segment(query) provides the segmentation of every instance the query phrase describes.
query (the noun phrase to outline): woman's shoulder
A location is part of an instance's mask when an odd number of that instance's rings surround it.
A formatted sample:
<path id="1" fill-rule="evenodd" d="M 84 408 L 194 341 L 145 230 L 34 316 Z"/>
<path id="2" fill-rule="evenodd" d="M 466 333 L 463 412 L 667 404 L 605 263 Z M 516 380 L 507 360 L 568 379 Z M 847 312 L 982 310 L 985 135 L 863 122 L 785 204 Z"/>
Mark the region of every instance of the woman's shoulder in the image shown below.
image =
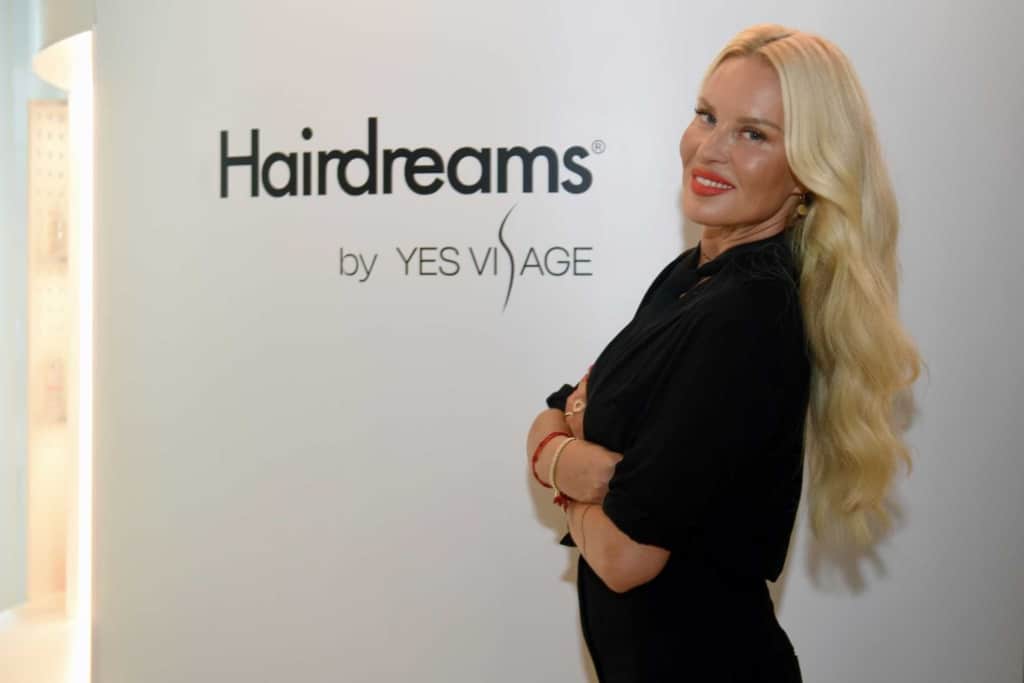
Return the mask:
<path id="1" fill-rule="evenodd" d="M 656 286 L 663 282 L 677 267 L 681 267 L 695 253 L 697 247 L 695 246 L 683 251 L 670 259 L 661 269 L 655 277 L 651 286 Z"/>
<path id="2" fill-rule="evenodd" d="M 683 265 L 694 253 L 697 247 L 692 247 L 675 256 L 666 264 L 660 270 L 648 286 L 643 295 L 637 308 L 637 312 L 648 304 L 654 296 L 657 291 L 663 286 L 677 268 L 685 267 Z"/>
<path id="3" fill-rule="evenodd" d="M 713 358 L 734 364 L 743 371 L 738 371 L 752 383 L 755 366 L 760 377 L 782 381 L 785 376 L 789 385 L 801 376 L 799 369 L 809 372 L 810 362 L 808 342 L 797 288 L 783 278 L 759 278 L 728 283 L 706 301 L 689 334 L 686 354 L 693 353 L 701 357 L 701 363 Z"/>
<path id="4" fill-rule="evenodd" d="M 714 323 L 744 323 L 752 329 L 768 327 L 802 327 L 803 322 L 798 285 L 795 273 L 786 267 L 786 262 L 765 261 L 760 267 L 752 268 L 728 279 L 710 300 L 705 312 L 708 320 Z M 746 264 L 737 266 L 743 268 Z"/>

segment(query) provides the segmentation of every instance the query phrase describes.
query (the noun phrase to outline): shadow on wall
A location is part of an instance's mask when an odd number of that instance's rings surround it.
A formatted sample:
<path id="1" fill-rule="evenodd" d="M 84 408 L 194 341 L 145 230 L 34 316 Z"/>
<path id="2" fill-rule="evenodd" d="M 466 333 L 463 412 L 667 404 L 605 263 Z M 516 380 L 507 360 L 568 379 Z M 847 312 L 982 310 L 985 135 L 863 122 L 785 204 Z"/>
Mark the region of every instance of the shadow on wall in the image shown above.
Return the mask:
<path id="1" fill-rule="evenodd" d="M 907 511 L 897 486 L 893 485 L 882 504 L 891 518 L 891 527 L 884 531 L 875 529 L 877 538 L 870 546 L 861 549 L 850 545 L 838 546 L 812 537 L 809 541 L 806 560 L 807 573 L 815 587 L 827 592 L 847 590 L 856 595 L 866 590 L 868 582 L 863 569 L 867 566 L 873 567 L 875 577 L 887 577 L 886 566 L 877 549 L 907 524 Z M 894 397 L 892 425 L 895 431 L 902 433 L 907 431 L 918 413 L 912 387 L 908 387 Z M 831 579 L 838 573 L 840 580 L 838 584 Z"/>

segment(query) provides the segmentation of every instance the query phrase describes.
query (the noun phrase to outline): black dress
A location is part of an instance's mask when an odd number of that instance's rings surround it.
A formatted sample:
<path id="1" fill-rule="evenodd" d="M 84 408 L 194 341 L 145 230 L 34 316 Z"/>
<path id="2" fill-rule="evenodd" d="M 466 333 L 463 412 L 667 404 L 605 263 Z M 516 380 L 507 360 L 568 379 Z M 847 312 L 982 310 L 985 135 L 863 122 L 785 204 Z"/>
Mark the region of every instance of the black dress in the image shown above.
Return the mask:
<path id="1" fill-rule="evenodd" d="M 731 247 L 698 268 L 700 243 L 672 260 L 652 282 L 632 320 L 609 343 L 591 367 L 584 421 L 584 437 L 624 456 L 615 469 L 602 509 L 617 527 L 637 542 L 671 550 L 667 564 L 654 580 L 623 593 L 611 591 L 580 555 L 577 586 L 583 634 L 601 683 L 732 682 L 760 681 L 782 683 L 801 680 L 796 653 L 776 618 L 766 580 L 776 581 L 785 560 L 801 492 L 805 417 L 809 394 L 810 365 L 798 295 L 797 273 L 786 233 Z M 547 398 L 548 406 L 562 409 L 574 386 L 566 384 Z M 560 543 L 575 546 L 568 533 Z"/>

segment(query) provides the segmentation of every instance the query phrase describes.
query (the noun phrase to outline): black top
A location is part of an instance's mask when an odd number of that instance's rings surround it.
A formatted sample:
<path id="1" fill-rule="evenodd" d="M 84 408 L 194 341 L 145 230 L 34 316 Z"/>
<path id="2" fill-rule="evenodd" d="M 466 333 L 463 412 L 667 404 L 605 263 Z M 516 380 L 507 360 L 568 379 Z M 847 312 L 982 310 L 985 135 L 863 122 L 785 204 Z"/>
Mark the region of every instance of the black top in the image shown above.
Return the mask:
<path id="1" fill-rule="evenodd" d="M 617 527 L 637 542 L 671 550 L 669 561 L 656 579 L 621 594 L 610 591 L 580 555 L 578 585 L 583 633 L 602 683 L 689 680 L 728 680 L 729 671 L 745 680 L 799 681 L 795 655 L 776 618 L 765 580 L 777 580 L 784 563 L 801 492 L 805 417 L 808 404 L 810 369 L 799 299 L 797 272 L 786 232 L 732 247 L 698 268 L 700 244 L 675 257 L 653 280 L 632 319 L 601 352 L 590 371 L 584 422 L 584 438 L 622 454 L 601 507 Z M 566 384 L 547 398 L 548 406 L 562 410 L 574 386 Z M 568 533 L 560 543 L 574 546 Z"/>

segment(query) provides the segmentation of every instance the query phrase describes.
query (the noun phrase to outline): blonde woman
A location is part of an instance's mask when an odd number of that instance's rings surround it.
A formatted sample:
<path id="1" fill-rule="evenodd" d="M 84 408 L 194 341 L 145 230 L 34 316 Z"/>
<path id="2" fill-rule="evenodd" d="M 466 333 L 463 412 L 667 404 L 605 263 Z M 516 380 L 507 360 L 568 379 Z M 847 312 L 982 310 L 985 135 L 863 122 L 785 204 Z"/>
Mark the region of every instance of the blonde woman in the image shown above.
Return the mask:
<path id="1" fill-rule="evenodd" d="M 897 208 L 865 96 L 849 61 L 835 45 L 817 35 L 763 23 L 740 32 L 717 55 L 704 75 L 692 118 L 680 141 L 685 218 L 701 227 L 700 243 L 671 260 L 649 285 L 631 322 L 607 345 L 580 383 L 555 391 L 529 431 L 526 447 L 534 477 L 566 496 L 568 533 L 561 543 L 579 548 L 578 591 L 583 633 L 601 683 L 660 683 L 670 681 L 801 681 L 797 654 L 776 618 L 766 581 L 776 581 L 783 567 L 800 498 L 805 452 L 809 471 L 809 509 L 812 532 L 838 531 L 861 544 L 871 541 L 875 521 L 887 525 L 883 498 L 901 460 L 910 466 L 909 450 L 892 425 L 893 399 L 916 380 L 922 360 L 898 317 Z"/>

